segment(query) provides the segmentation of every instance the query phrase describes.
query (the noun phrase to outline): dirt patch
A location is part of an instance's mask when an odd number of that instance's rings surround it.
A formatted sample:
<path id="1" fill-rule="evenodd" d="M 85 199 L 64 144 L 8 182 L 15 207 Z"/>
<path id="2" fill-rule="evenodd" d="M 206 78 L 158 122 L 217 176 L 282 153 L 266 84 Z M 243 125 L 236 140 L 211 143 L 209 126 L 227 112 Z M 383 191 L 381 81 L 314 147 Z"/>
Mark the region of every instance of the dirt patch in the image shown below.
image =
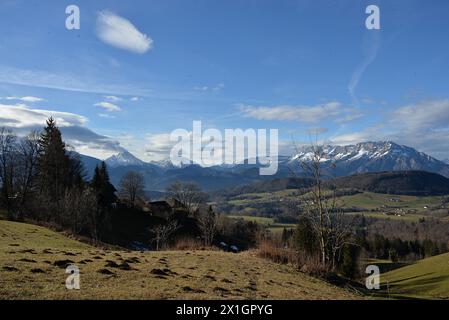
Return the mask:
<path id="1" fill-rule="evenodd" d="M 206 292 L 200 289 L 195 289 L 188 286 L 186 286 L 181 289 L 185 292 L 198 293 L 204 293 Z"/>
<path id="2" fill-rule="evenodd" d="M 25 250 L 21 250 L 18 252 L 22 253 L 26 253 L 37 254 L 34 249 L 23 249 Z"/>
<path id="3" fill-rule="evenodd" d="M 135 269 L 131 267 L 128 263 L 124 262 L 119 265 L 118 266 L 119 269 L 127 271 L 134 270 L 135 270 Z"/>
<path id="4" fill-rule="evenodd" d="M 137 257 L 134 257 L 124 260 L 125 263 L 141 263 L 140 259 Z"/>
<path id="5" fill-rule="evenodd" d="M 151 274 L 159 276 L 169 276 L 169 274 L 165 271 L 161 269 L 152 269 L 150 272 Z"/>
<path id="6" fill-rule="evenodd" d="M 74 261 L 67 259 L 63 260 L 58 260 L 53 263 L 56 266 L 60 268 L 65 268 L 69 265 L 74 263 Z"/>
<path id="7" fill-rule="evenodd" d="M 222 282 L 227 283 L 232 283 L 234 282 L 226 278 L 225 278 L 221 280 Z"/>
<path id="8" fill-rule="evenodd" d="M 33 263 L 37 263 L 37 261 L 33 259 L 22 258 L 22 259 L 17 260 L 21 262 Z"/>
<path id="9" fill-rule="evenodd" d="M 217 280 L 214 276 L 210 275 L 206 275 L 203 277 L 212 281 L 217 281 Z"/>
<path id="10" fill-rule="evenodd" d="M 116 274 L 108 269 L 104 269 L 106 268 L 102 269 L 101 269 L 96 272 L 106 275 L 114 275 Z"/>
<path id="11" fill-rule="evenodd" d="M 5 266 L 4 265 L 3 270 L 10 272 L 16 272 L 20 271 L 20 270 L 12 266 Z"/>
<path id="12" fill-rule="evenodd" d="M 108 267 L 117 268 L 120 266 L 117 263 L 111 260 L 107 260 L 107 264 L 106 262 L 105 267 Z"/>
<path id="13" fill-rule="evenodd" d="M 39 268 L 34 268 L 30 270 L 32 273 L 46 273 L 45 271 Z"/>

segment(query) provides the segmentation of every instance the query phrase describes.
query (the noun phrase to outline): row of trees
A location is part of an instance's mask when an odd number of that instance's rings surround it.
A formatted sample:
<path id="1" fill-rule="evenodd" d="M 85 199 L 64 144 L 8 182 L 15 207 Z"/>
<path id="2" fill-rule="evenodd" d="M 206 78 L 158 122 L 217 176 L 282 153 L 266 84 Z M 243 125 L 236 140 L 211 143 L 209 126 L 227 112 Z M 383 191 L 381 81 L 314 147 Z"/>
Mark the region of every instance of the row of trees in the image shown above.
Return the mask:
<path id="1" fill-rule="evenodd" d="M 438 243 L 429 239 L 408 241 L 405 241 L 399 238 L 390 239 L 376 233 L 372 239 L 361 238 L 359 242 L 362 248 L 364 248 L 370 257 L 382 259 L 389 259 L 395 262 L 400 261 L 421 259 L 423 258 L 433 256 L 442 253 L 447 252 L 448 249 L 445 243 Z"/>
<path id="2" fill-rule="evenodd" d="M 1 195 L 0 200 L 2 205 L 11 219 L 22 220 L 26 218 L 55 224 L 72 230 L 77 233 L 85 233 L 98 240 L 108 227 L 109 213 L 116 199 L 114 186 L 110 183 L 107 169 L 104 163 L 96 167 L 92 180 L 86 181 L 84 168 L 78 156 L 68 151 L 54 119 L 50 118 L 46 121 L 46 126 L 41 133 L 34 131 L 21 140 L 10 130 L 4 128 L 0 128 L 0 171 Z"/>

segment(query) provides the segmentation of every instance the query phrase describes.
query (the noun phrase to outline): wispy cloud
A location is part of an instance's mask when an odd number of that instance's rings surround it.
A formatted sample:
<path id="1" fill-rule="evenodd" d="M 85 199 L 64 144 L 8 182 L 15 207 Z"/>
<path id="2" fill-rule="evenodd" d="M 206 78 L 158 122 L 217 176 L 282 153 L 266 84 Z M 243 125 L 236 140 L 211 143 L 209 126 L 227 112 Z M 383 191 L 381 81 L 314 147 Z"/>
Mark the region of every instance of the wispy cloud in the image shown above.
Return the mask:
<path id="1" fill-rule="evenodd" d="M 10 96 L 5 98 L 7 100 L 15 100 L 25 102 L 37 102 L 44 101 L 44 99 L 42 98 L 32 96 L 28 96 L 18 97 Z"/>
<path id="2" fill-rule="evenodd" d="M 364 73 L 370 64 L 374 61 L 377 56 L 380 47 L 381 39 L 380 33 L 376 31 L 371 30 L 366 33 L 363 39 L 362 48 L 363 60 L 356 68 L 352 74 L 350 81 L 348 85 L 348 90 L 353 103 L 356 107 L 359 103 L 358 99 L 356 95 L 356 89 Z"/>
<path id="3" fill-rule="evenodd" d="M 211 86 L 206 86 L 208 85 L 202 86 L 198 86 L 194 87 L 194 90 L 197 91 L 201 91 L 205 92 L 209 91 L 213 91 L 215 92 L 223 90 L 225 87 L 226 86 L 222 83 L 219 83 L 219 84 Z"/>
<path id="4" fill-rule="evenodd" d="M 100 77 L 96 78 L 92 77 L 87 78 L 76 74 L 64 73 L 56 73 L 44 70 L 30 69 L 24 69 L 0 65 L 0 83 L 8 84 L 52 89 L 75 92 L 106 94 L 114 94 L 118 92 L 127 95 L 132 95 L 147 96 L 152 94 L 152 91 L 143 87 L 131 85 L 127 83 L 108 83 Z"/>
<path id="5" fill-rule="evenodd" d="M 118 48 L 141 54 L 145 53 L 152 48 L 153 40 L 148 36 L 140 31 L 128 20 L 109 11 L 103 11 L 99 13 L 97 20 L 97 36 L 105 43 Z"/>
<path id="6" fill-rule="evenodd" d="M 109 114 L 99 113 L 98 116 L 104 118 L 112 119 L 116 117 L 114 116 Z"/>
<path id="7" fill-rule="evenodd" d="M 355 108 L 347 108 L 338 102 L 334 101 L 326 103 L 310 106 L 300 106 L 282 105 L 270 107 L 271 106 L 262 106 L 240 105 L 240 109 L 244 116 L 262 120 L 295 121 L 306 123 L 316 123 L 325 120 L 332 120 L 338 123 L 353 121 L 361 116 L 360 112 Z"/>
<path id="8" fill-rule="evenodd" d="M 108 95 L 103 97 L 106 99 L 114 102 L 122 101 L 122 98 L 112 95 Z"/>
<path id="9" fill-rule="evenodd" d="M 102 108 L 109 112 L 117 112 L 123 110 L 117 105 L 109 102 L 103 101 L 102 102 L 96 103 L 94 105 Z"/>

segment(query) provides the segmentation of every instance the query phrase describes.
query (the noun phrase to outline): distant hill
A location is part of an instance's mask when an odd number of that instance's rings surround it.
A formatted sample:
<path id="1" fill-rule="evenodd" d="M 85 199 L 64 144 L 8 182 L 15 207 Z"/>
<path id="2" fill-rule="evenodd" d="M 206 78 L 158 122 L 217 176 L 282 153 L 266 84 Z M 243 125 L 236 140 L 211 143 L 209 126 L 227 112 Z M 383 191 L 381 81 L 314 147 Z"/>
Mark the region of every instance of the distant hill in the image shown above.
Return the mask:
<path id="1" fill-rule="evenodd" d="M 231 189 L 212 192 L 212 196 L 217 196 L 221 195 L 232 196 L 241 194 L 256 193 L 273 192 L 280 191 L 288 189 L 294 189 L 307 188 L 312 186 L 312 180 L 308 178 L 280 178 L 276 179 L 256 182 L 248 185 L 237 187 Z"/>
<path id="2" fill-rule="evenodd" d="M 358 174 L 345 177 L 339 177 L 332 181 L 337 187 L 347 189 L 356 189 L 361 191 L 365 191 L 388 194 L 415 195 L 444 195 L 449 194 L 449 179 L 437 174 L 421 171 L 401 171 L 397 172 L 387 172 Z M 306 178 L 280 178 L 258 182 L 247 185 L 226 190 L 222 190 L 211 193 L 214 195 L 221 195 L 232 196 L 240 194 L 274 192 L 289 189 L 307 188 L 313 185 L 312 179 Z"/>
<path id="3" fill-rule="evenodd" d="M 369 191 L 378 193 L 412 195 L 440 195 L 449 194 L 449 179 L 438 174 L 422 171 L 401 171 L 399 172 L 391 172 L 369 173 L 353 175 L 336 179 L 336 185 L 341 188 L 353 188 L 365 191 Z"/>

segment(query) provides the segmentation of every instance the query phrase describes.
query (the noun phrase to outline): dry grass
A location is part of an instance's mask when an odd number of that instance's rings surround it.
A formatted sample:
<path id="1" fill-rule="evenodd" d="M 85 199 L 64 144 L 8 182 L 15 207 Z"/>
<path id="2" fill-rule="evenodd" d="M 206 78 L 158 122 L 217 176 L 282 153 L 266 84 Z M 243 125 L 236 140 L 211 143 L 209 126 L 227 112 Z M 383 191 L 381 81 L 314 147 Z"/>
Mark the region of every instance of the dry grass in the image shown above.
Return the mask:
<path id="1" fill-rule="evenodd" d="M 257 257 L 249 252 L 237 254 L 214 251 L 193 251 L 136 252 L 126 251 L 104 250 L 84 244 L 42 227 L 0 220 L 0 299 L 357 299 L 361 297 L 317 279 L 298 272 L 292 266 L 277 264 Z M 81 274 L 81 290 L 66 290 L 65 285 L 66 274 L 64 267 L 61 268 L 54 264 L 68 262 L 63 260 L 71 260 L 79 267 Z M 98 272 L 105 269 L 113 273 L 108 275 Z"/>
<path id="2" fill-rule="evenodd" d="M 193 250 L 210 250 L 212 251 L 217 249 L 214 247 L 206 247 L 203 243 L 202 241 L 190 238 L 180 238 L 182 239 L 178 239 L 174 245 L 170 247 L 170 250 L 178 251 Z"/>
<path id="3" fill-rule="evenodd" d="M 321 264 L 318 256 L 308 256 L 290 248 L 285 248 L 278 244 L 272 241 L 268 240 L 262 240 L 259 244 L 257 252 L 257 256 L 274 262 L 280 264 L 285 264 L 290 265 L 295 268 L 311 275 L 319 277 L 325 277 L 328 270 L 324 269 Z"/>

